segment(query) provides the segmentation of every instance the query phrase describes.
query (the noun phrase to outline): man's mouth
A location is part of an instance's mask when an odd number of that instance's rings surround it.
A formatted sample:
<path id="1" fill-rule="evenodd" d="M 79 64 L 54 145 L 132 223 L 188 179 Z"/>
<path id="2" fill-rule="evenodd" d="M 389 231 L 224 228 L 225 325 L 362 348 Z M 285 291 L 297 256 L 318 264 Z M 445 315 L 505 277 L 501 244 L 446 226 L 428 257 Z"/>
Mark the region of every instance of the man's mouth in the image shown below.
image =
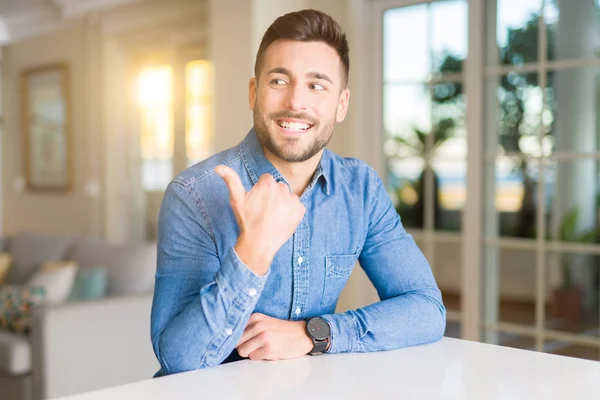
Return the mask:
<path id="1" fill-rule="evenodd" d="M 312 124 L 301 122 L 295 122 L 279 120 L 275 122 L 283 129 L 287 131 L 294 132 L 300 132 L 305 131 L 309 129 L 314 125 Z"/>

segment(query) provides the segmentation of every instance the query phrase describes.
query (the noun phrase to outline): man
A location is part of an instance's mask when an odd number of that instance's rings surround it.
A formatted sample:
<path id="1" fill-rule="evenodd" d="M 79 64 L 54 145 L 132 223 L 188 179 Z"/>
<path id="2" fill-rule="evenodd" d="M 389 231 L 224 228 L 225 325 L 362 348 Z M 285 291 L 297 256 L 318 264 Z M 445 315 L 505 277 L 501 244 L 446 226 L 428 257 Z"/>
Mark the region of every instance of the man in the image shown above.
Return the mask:
<path id="1" fill-rule="evenodd" d="M 237 147 L 224 151 L 184 171 L 169 184 L 160 211 L 156 284 L 152 313 L 152 343 L 163 375 L 208 367 L 243 358 L 254 360 L 290 359 L 310 354 L 379 351 L 426 343 L 440 339 L 445 329 L 445 308 L 428 263 L 410 236 L 406 233 L 380 179 L 372 169 L 359 160 L 339 157 L 324 148 L 333 134 L 334 126 L 346 117 L 350 94 L 347 85 L 349 67 L 348 46 L 344 33 L 330 16 L 314 10 L 305 10 L 281 16 L 266 31 L 257 54 L 254 77 L 249 83 L 249 103 L 254 115 L 254 127 Z M 381 301 L 360 309 L 334 314 L 337 300 L 357 260 L 377 289 Z"/>

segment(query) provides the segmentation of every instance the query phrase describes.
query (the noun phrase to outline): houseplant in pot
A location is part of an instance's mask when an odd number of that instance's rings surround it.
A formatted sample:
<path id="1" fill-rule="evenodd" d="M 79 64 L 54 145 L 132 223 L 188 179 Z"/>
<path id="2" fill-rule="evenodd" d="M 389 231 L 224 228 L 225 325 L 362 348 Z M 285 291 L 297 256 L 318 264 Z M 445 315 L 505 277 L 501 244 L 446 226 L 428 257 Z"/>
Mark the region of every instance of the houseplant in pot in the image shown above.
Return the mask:
<path id="1" fill-rule="evenodd" d="M 561 284 L 552 291 L 552 309 L 554 317 L 574 323 L 580 322 L 583 308 L 583 288 L 575 283 L 573 277 L 573 269 L 576 256 L 572 254 L 560 253 L 560 262 Z M 592 229 L 583 231 L 578 230 L 577 226 L 580 212 L 578 207 L 574 207 L 565 214 L 560 225 L 557 239 L 563 242 L 594 243 L 600 236 L 600 227 L 596 227 Z"/>

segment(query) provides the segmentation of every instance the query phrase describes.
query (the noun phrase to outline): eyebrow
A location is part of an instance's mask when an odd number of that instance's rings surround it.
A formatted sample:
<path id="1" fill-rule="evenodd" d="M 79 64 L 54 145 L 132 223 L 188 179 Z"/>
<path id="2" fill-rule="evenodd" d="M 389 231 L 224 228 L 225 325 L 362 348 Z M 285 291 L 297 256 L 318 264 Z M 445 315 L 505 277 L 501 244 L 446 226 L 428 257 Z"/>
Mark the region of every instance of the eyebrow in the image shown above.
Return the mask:
<path id="1" fill-rule="evenodd" d="M 333 84 L 333 82 L 331 78 L 325 74 L 317 72 L 310 72 L 306 74 L 307 77 L 311 77 L 313 78 L 327 81 Z M 270 74 L 277 73 L 285 75 L 289 77 L 291 77 L 291 73 L 288 69 L 281 67 L 275 67 L 268 71 L 267 74 Z"/>

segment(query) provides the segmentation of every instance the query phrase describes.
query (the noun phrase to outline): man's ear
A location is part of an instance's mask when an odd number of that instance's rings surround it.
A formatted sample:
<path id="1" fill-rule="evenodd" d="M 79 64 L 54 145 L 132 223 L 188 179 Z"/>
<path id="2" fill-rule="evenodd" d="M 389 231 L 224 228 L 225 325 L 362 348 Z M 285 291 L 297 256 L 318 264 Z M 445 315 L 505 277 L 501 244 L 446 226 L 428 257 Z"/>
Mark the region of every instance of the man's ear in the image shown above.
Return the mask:
<path id="1" fill-rule="evenodd" d="M 255 104 L 256 100 L 257 85 L 256 78 L 252 77 L 249 82 L 249 106 L 252 111 L 254 111 Z"/>
<path id="2" fill-rule="evenodd" d="M 336 114 L 336 123 L 340 123 L 344 120 L 348 110 L 350 94 L 350 90 L 347 88 L 345 89 L 344 89 L 340 95 L 339 101 Z"/>

